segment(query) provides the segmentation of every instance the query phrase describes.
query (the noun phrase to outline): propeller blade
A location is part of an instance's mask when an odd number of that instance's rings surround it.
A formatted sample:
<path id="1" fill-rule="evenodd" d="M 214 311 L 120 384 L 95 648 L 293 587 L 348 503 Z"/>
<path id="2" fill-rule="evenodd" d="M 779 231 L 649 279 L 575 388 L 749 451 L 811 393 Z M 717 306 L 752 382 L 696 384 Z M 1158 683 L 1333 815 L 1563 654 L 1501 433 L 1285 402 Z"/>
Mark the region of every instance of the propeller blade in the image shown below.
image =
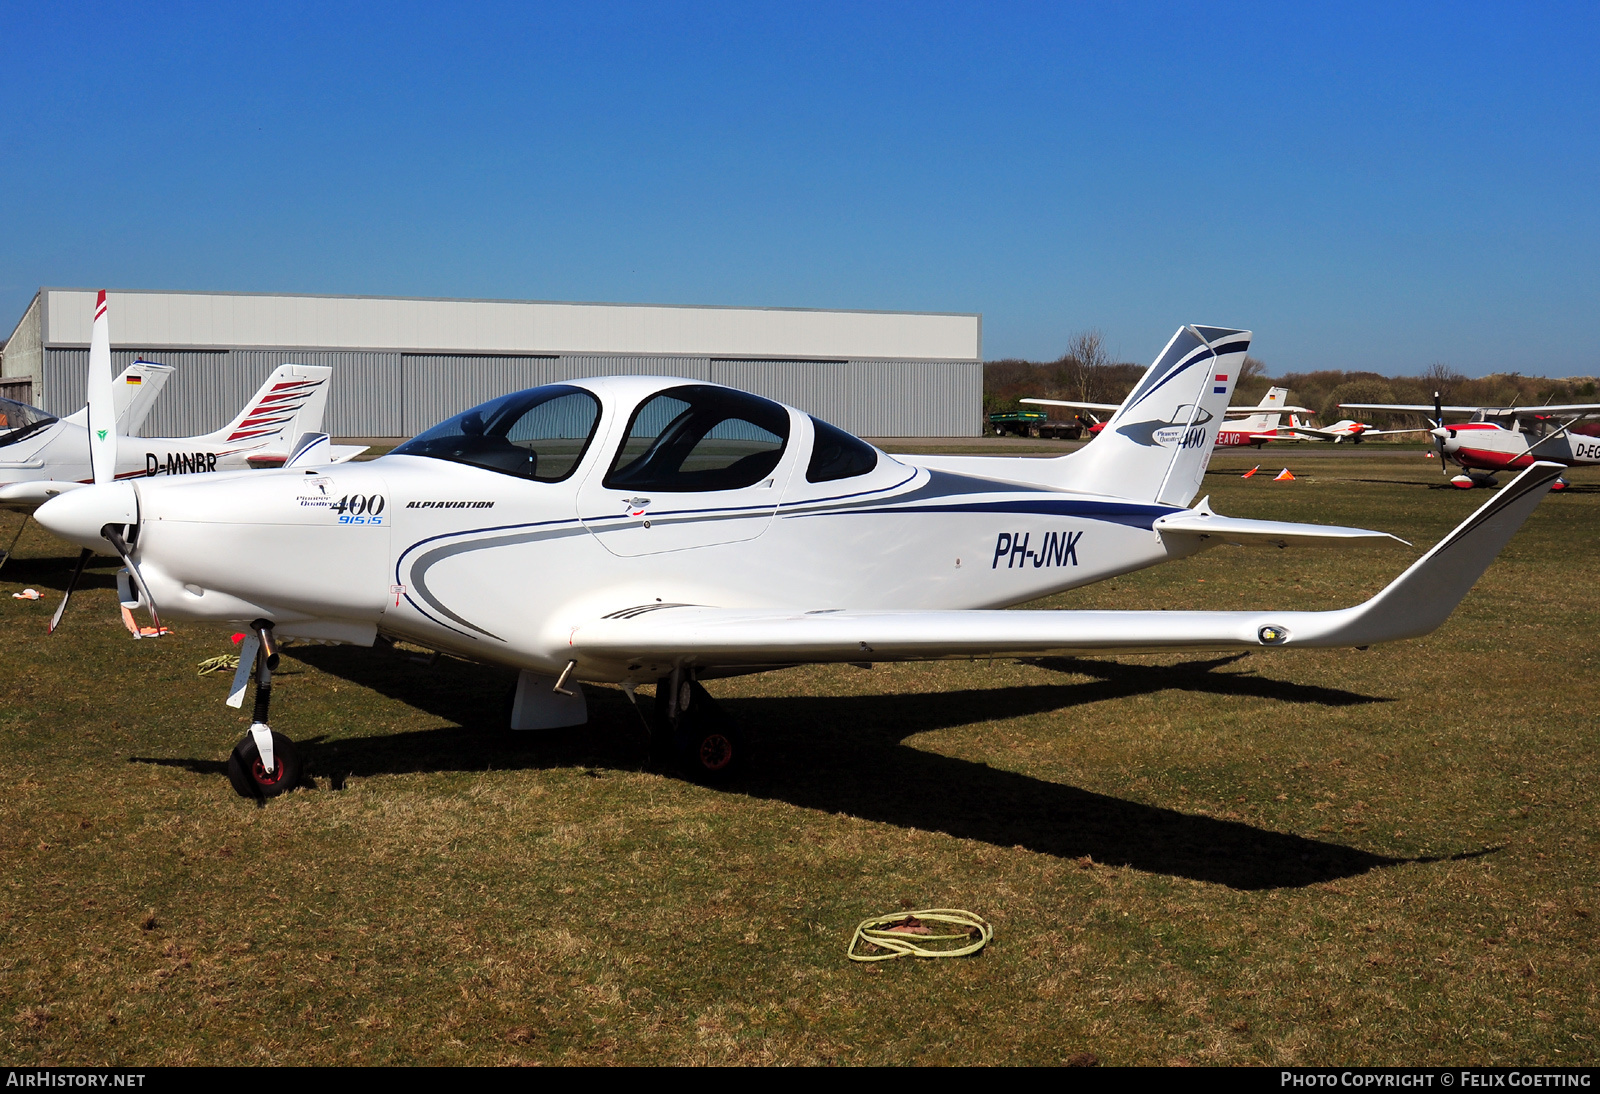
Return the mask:
<path id="1" fill-rule="evenodd" d="M 78 557 L 75 568 L 66 588 L 62 599 L 47 628 L 47 634 L 53 634 L 59 625 L 72 594 L 83 572 L 88 560 L 94 553 L 85 547 Z"/>
<path id="2" fill-rule="evenodd" d="M 131 557 L 128 545 L 118 530 L 118 526 L 108 524 L 102 531 L 102 535 L 118 553 L 133 580 L 137 585 L 146 603 L 153 626 L 159 634 L 162 628 L 154 599 L 139 570 Z"/>
<path id="3" fill-rule="evenodd" d="M 91 467 L 95 485 L 115 481 L 118 440 L 116 426 L 106 293 L 100 289 L 93 323 L 87 386 L 88 403 L 87 414 Z"/>
<path id="4" fill-rule="evenodd" d="M 1441 433 L 1435 433 L 1434 439 L 1442 474 L 1449 476 L 1446 454 L 1446 439 Z M 1434 406 L 1435 412 L 1433 424 L 1435 429 L 1440 431 L 1444 429 L 1442 410 L 1442 392 L 1434 391 Z"/>

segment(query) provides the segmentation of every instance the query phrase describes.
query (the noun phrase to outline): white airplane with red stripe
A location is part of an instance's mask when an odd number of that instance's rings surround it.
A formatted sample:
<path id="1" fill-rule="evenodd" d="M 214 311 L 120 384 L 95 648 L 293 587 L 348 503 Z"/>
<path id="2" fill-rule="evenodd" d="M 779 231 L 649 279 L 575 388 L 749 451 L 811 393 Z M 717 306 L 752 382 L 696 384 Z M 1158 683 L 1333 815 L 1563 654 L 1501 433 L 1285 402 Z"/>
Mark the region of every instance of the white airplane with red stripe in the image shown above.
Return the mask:
<path id="1" fill-rule="evenodd" d="M 278 367 L 230 424 L 212 433 L 186 438 L 143 438 L 129 435 L 137 430 L 173 370 L 170 366 L 140 360 L 109 383 L 105 404 L 114 410 L 114 426 L 91 419 L 96 393 L 91 391 L 90 406 L 64 418 L 56 418 L 39 408 L 0 398 L 0 508 L 30 512 L 50 498 L 92 482 L 91 437 L 106 448 L 105 457 L 114 462 L 116 479 L 202 474 L 283 465 L 303 441 L 327 443 L 320 430 L 332 370 L 326 366 L 284 364 Z M 97 301 L 91 344 L 90 383 L 104 385 L 110 374 L 110 348 L 106 296 L 102 290 Z M 329 445 L 328 462 L 342 462 L 364 451 L 363 447 Z"/>
<path id="2" fill-rule="evenodd" d="M 1304 439 L 1280 430 L 1279 424 L 1282 414 L 1288 412 L 1310 413 L 1306 408 L 1287 405 L 1288 388 L 1274 387 L 1269 389 L 1259 404 L 1252 406 L 1229 406 L 1225 413 L 1228 418 L 1241 418 L 1241 420 L 1226 422 L 1218 431 L 1214 447 L 1221 448 L 1247 446 L 1259 447 L 1270 441 Z M 1069 408 L 1087 412 L 1094 420 L 1087 430 L 1092 437 L 1105 428 L 1105 422 L 1095 415 L 1102 414 L 1109 416 L 1120 409 L 1121 404 L 1111 404 L 1038 398 L 1023 398 L 1019 403 Z M 1229 376 L 1217 372 L 1213 382 L 1228 383 Z"/>
<path id="3" fill-rule="evenodd" d="M 1430 431 L 1443 461 L 1456 463 L 1465 472 L 1451 478 L 1452 484 L 1464 489 L 1495 485 L 1494 472 L 1519 471 L 1539 461 L 1574 467 L 1600 465 L 1600 403 L 1507 407 L 1444 405 L 1438 400 L 1432 406 L 1421 404 L 1341 404 L 1341 408 L 1395 412 L 1430 413 L 1434 424 Z M 1468 415 L 1469 421 L 1448 425 L 1444 422 L 1445 415 Z M 1552 489 L 1564 489 L 1568 483 L 1560 478 Z"/>

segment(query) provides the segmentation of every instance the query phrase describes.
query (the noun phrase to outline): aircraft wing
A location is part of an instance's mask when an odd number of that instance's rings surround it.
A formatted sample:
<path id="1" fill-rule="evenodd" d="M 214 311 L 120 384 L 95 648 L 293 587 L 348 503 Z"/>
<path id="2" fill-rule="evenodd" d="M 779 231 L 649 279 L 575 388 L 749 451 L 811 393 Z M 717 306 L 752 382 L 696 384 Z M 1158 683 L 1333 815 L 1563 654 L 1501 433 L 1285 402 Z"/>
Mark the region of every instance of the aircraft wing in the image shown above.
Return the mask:
<path id="1" fill-rule="evenodd" d="M 1305 407 L 1297 406 L 1231 406 L 1226 409 L 1226 416 L 1252 416 L 1264 414 L 1295 413 L 1315 414 L 1316 412 Z"/>
<path id="2" fill-rule="evenodd" d="M 79 488 L 88 484 L 72 481 L 46 480 L 30 480 L 0 486 L 0 509 L 31 513 L 47 501 L 67 491 Z"/>
<path id="3" fill-rule="evenodd" d="M 1435 407 L 1431 404 L 1339 404 L 1341 409 L 1354 410 L 1369 410 L 1433 414 Z M 1472 414 L 1487 408 L 1479 406 L 1455 405 L 1444 405 L 1438 409 L 1446 413 L 1457 413 Z"/>
<path id="4" fill-rule="evenodd" d="M 1024 398 L 1019 400 L 1020 403 L 1062 407 L 1104 412 L 1114 412 L 1120 409 L 1121 404 L 1111 404 L 1088 402 L 1082 402 L 1037 398 Z"/>
<path id="5" fill-rule="evenodd" d="M 1584 404 L 1536 405 L 1509 407 L 1446 405 L 1440 408 L 1445 413 L 1475 414 L 1481 411 L 1490 416 L 1517 416 L 1522 417 L 1554 414 L 1559 415 L 1600 415 L 1600 403 Z M 1342 409 L 1357 409 L 1423 413 L 1432 414 L 1435 408 L 1430 404 L 1339 404 Z"/>
<path id="6" fill-rule="evenodd" d="M 1335 611 L 888 611 L 745 609 L 652 603 L 620 610 L 571 628 L 568 641 L 574 660 L 651 667 L 687 663 L 704 667 L 813 662 L 899 661 L 1050 652 L 1205 650 L 1360 646 L 1429 634 L 1446 619 L 1564 470 L 1564 466 L 1540 461 L 1522 473 L 1382 591 L 1365 603 Z"/>

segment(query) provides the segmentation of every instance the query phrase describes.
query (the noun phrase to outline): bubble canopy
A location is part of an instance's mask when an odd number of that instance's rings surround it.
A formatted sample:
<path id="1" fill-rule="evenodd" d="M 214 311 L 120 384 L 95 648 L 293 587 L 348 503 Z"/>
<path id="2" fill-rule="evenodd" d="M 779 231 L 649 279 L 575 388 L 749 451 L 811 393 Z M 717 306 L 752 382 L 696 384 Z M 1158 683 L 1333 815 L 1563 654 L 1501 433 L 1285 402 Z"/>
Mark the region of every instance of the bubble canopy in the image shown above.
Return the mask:
<path id="1" fill-rule="evenodd" d="M 15 443 L 57 421 L 55 417 L 33 406 L 0 397 L 0 448 Z"/>
<path id="2" fill-rule="evenodd" d="M 600 412 L 600 402 L 589 390 L 557 383 L 522 391 L 479 405 L 433 427 L 393 450 L 393 454 L 433 457 L 541 482 L 558 482 L 570 477 L 593 439 Z"/>

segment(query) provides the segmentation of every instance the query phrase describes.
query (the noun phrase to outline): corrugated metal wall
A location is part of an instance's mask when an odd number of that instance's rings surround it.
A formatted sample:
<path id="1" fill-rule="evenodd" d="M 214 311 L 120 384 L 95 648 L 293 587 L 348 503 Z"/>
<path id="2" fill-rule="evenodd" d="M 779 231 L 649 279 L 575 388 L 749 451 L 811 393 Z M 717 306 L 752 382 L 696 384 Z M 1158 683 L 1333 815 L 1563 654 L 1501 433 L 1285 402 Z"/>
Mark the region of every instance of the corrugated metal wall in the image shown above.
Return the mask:
<path id="1" fill-rule="evenodd" d="M 710 380 L 709 357 L 657 357 L 606 355 L 564 355 L 562 359 L 563 379 L 579 379 L 587 377 L 618 375 L 647 375 L 678 376 L 698 380 Z"/>
<path id="2" fill-rule="evenodd" d="M 565 379 L 558 356 L 416 355 L 403 355 L 401 376 L 402 436 L 411 436 L 473 406 L 508 393 Z"/>
<path id="3" fill-rule="evenodd" d="M 119 370 L 139 357 L 176 366 L 141 433 L 148 436 L 186 436 L 209 432 L 227 424 L 279 363 L 326 364 L 335 369 L 323 429 L 343 437 L 409 437 L 475 404 L 524 388 L 590 376 L 627 374 L 672 375 L 726 384 L 780 400 L 864 437 L 975 436 L 981 432 L 982 368 L 979 362 L 770 360 L 594 355 L 535 356 L 429 355 L 347 350 L 260 350 L 173 351 L 114 349 L 113 368 Z M 44 365 L 44 408 L 57 415 L 74 412 L 84 404 L 87 349 L 46 349 Z"/>
<path id="4" fill-rule="evenodd" d="M 787 403 L 860 436 L 879 437 L 929 436 L 975 436 L 981 431 L 982 365 L 965 362 L 850 361 L 836 362 L 713 359 L 709 379 Z"/>

